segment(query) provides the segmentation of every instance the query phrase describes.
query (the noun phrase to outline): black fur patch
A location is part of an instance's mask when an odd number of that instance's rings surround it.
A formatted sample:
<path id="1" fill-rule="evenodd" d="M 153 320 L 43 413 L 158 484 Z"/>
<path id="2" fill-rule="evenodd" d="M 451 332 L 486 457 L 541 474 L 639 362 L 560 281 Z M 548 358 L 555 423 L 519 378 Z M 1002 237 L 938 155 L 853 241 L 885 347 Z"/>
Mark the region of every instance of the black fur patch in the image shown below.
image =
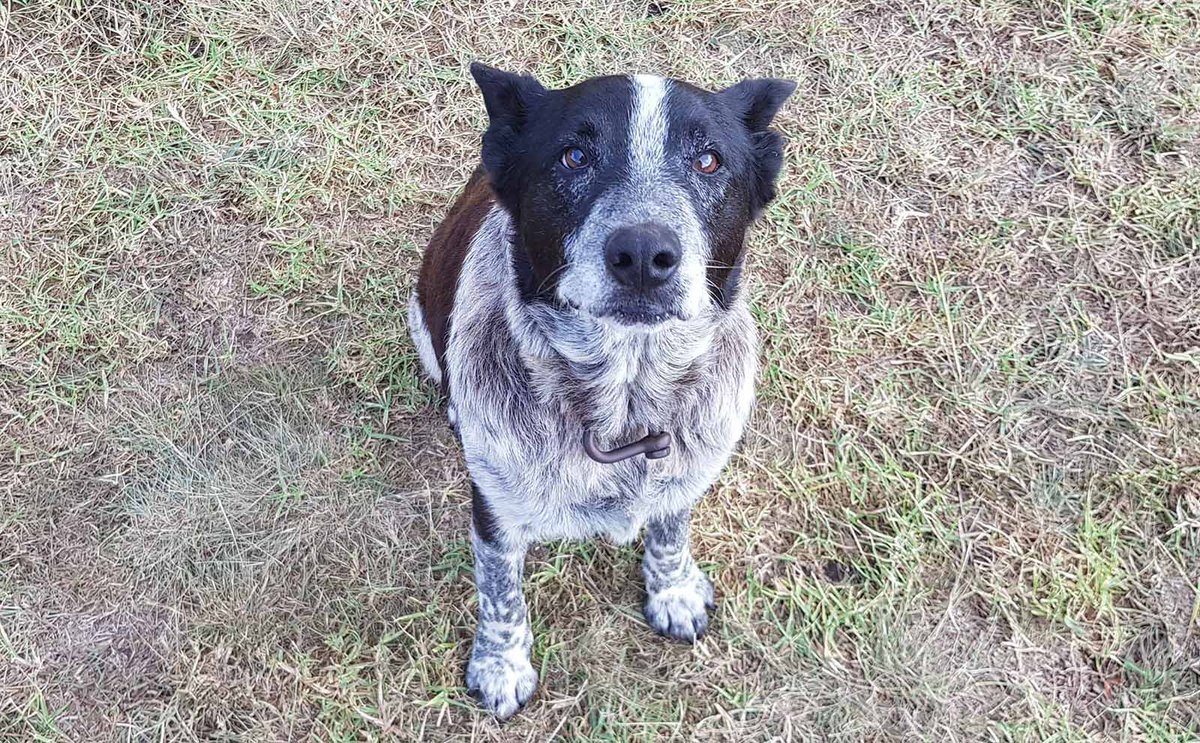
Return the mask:
<path id="1" fill-rule="evenodd" d="M 499 200 L 513 216 L 516 251 L 512 257 L 524 301 L 555 302 L 558 275 L 564 267 L 566 239 L 584 223 L 599 196 L 628 177 L 630 127 L 636 103 L 637 85 L 628 76 L 596 77 L 562 90 L 548 90 L 531 77 L 502 72 L 476 63 L 471 69 L 483 95 L 491 123 L 483 138 L 483 163 Z M 710 243 L 708 283 L 716 302 L 727 307 L 737 293 L 746 230 L 773 197 L 783 157 L 783 137 L 767 127 L 796 84 L 770 79 L 747 80 L 715 93 L 681 82 L 672 82 L 665 104 L 668 128 L 663 176 L 688 189 Z M 698 174 L 691 166 L 696 156 L 709 148 L 718 152 L 723 166 L 713 175 Z M 582 148 L 589 162 L 586 168 L 570 170 L 560 160 L 567 147 Z"/>
<path id="2" fill-rule="evenodd" d="M 770 79 L 744 81 L 714 94 L 684 83 L 674 83 L 669 102 L 671 140 L 682 142 L 685 153 L 713 149 L 720 155 L 722 166 L 714 175 L 706 176 L 691 172 L 689 182 L 700 218 L 709 237 L 711 250 L 707 275 L 709 290 L 720 306 L 726 307 L 738 293 L 746 230 L 775 196 L 774 185 L 782 166 L 784 140 L 779 133 L 767 128 L 778 109 L 795 88 L 795 83 Z"/>
<path id="3" fill-rule="evenodd" d="M 500 539 L 500 535 L 495 518 L 485 498 L 474 481 L 472 479 L 471 483 L 472 503 L 472 520 L 479 539 L 488 544 L 496 544 Z"/>

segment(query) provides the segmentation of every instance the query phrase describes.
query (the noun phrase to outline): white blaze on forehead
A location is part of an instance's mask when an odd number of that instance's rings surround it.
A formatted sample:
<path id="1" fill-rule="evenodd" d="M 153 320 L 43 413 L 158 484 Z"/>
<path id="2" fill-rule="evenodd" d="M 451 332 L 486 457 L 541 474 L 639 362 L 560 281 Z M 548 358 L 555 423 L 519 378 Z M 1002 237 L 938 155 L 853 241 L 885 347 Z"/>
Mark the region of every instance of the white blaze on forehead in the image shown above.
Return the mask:
<path id="1" fill-rule="evenodd" d="M 616 291 L 614 281 L 607 271 L 604 245 L 613 231 L 625 226 L 654 223 L 674 231 L 680 241 L 681 255 L 677 284 L 679 296 L 671 300 L 681 317 L 697 318 L 708 300 L 705 267 L 709 250 L 704 226 L 697 215 L 697 205 L 672 168 L 688 168 L 686 161 L 672 163 L 673 154 L 669 141 L 669 97 L 673 83 L 659 76 L 637 75 L 629 78 L 632 103 L 628 134 L 627 178 L 611 185 L 597 198 L 583 222 L 565 241 L 566 269 L 562 272 L 556 291 L 560 299 L 589 313 L 604 310 Z"/>
<path id="2" fill-rule="evenodd" d="M 670 83 L 662 77 L 647 75 L 637 75 L 633 77 L 634 89 L 634 104 L 629 136 L 629 149 L 631 161 L 631 170 L 635 178 L 651 175 L 657 172 L 665 160 L 668 128 L 666 99 Z"/>

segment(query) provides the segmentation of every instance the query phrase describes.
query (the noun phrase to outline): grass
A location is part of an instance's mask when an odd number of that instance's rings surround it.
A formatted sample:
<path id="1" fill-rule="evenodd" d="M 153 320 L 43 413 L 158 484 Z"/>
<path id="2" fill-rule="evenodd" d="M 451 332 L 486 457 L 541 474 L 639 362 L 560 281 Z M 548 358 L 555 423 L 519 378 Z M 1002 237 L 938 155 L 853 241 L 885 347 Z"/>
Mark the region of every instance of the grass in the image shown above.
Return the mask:
<path id="1" fill-rule="evenodd" d="M 94 2 L 12 2 L 0 7 L 0 101 L 0 483 L 0 740 L 712 739 L 1182 741 L 1200 738 L 1200 53 L 1200 4 L 1144 0 L 843 2 L 593 1 L 574 11 L 549 2 Z M 744 445 L 697 513 L 695 549 L 721 600 L 709 637 L 694 649 L 665 644 L 641 621 L 637 551 L 598 543 L 545 545 L 531 556 L 527 580 L 542 687 L 532 707 L 503 728 L 473 707 L 460 685 L 474 614 L 462 459 L 406 338 L 405 300 L 423 244 L 475 162 L 484 111 L 464 69 L 473 58 L 528 72 L 555 86 L 604 72 L 656 71 L 716 87 L 753 74 L 793 77 L 800 88 L 778 121 L 790 140 L 780 196 L 752 237 L 750 295 L 763 338 L 759 405 Z"/>

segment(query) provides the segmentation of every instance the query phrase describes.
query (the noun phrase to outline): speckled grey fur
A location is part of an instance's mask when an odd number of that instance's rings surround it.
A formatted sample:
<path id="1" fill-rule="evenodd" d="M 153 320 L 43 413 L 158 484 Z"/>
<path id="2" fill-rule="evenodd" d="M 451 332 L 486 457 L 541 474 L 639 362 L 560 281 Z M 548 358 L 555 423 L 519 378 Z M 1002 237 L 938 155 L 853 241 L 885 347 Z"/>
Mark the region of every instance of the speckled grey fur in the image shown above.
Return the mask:
<path id="1" fill-rule="evenodd" d="M 606 536 L 620 543 L 630 542 L 646 526 L 647 620 L 659 633 L 689 641 L 704 633 L 713 588 L 696 566 L 687 544 L 687 520 L 693 506 L 721 472 L 741 435 L 752 404 L 757 359 L 755 330 L 746 305 L 739 300 L 723 311 L 709 305 L 690 321 L 674 320 L 652 328 L 623 326 L 576 311 L 523 303 L 519 298 L 509 256 L 511 221 L 504 209 L 495 206 L 473 240 L 460 277 L 460 301 L 454 307 L 447 356 L 451 413 L 457 424 L 471 477 L 486 498 L 497 539 L 487 542 L 474 534 L 476 580 L 480 598 L 479 626 L 468 669 L 468 685 L 485 706 L 504 718 L 528 701 L 537 680 L 528 658 L 532 640 L 520 587 L 521 563 L 528 545 L 549 539 Z M 658 461 L 638 457 L 612 465 L 589 460 L 580 445 L 585 429 L 594 431 L 604 449 L 639 438 L 652 429 L 672 432 L 672 454 Z"/>

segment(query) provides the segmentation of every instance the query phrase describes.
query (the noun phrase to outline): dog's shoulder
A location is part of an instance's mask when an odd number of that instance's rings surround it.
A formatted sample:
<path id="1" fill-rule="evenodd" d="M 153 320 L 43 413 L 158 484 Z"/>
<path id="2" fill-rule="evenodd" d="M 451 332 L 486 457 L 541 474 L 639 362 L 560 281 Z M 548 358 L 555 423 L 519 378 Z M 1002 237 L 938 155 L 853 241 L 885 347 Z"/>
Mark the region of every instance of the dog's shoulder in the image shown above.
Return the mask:
<path id="1" fill-rule="evenodd" d="M 425 252 L 417 284 L 416 299 L 433 354 L 437 369 L 430 369 L 446 388 L 446 351 L 449 340 L 450 322 L 463 265 L 470 246 L 496 199 L 488 178 L 481 165 L 474 171 L 465 188 L 435 231 Z"/>

